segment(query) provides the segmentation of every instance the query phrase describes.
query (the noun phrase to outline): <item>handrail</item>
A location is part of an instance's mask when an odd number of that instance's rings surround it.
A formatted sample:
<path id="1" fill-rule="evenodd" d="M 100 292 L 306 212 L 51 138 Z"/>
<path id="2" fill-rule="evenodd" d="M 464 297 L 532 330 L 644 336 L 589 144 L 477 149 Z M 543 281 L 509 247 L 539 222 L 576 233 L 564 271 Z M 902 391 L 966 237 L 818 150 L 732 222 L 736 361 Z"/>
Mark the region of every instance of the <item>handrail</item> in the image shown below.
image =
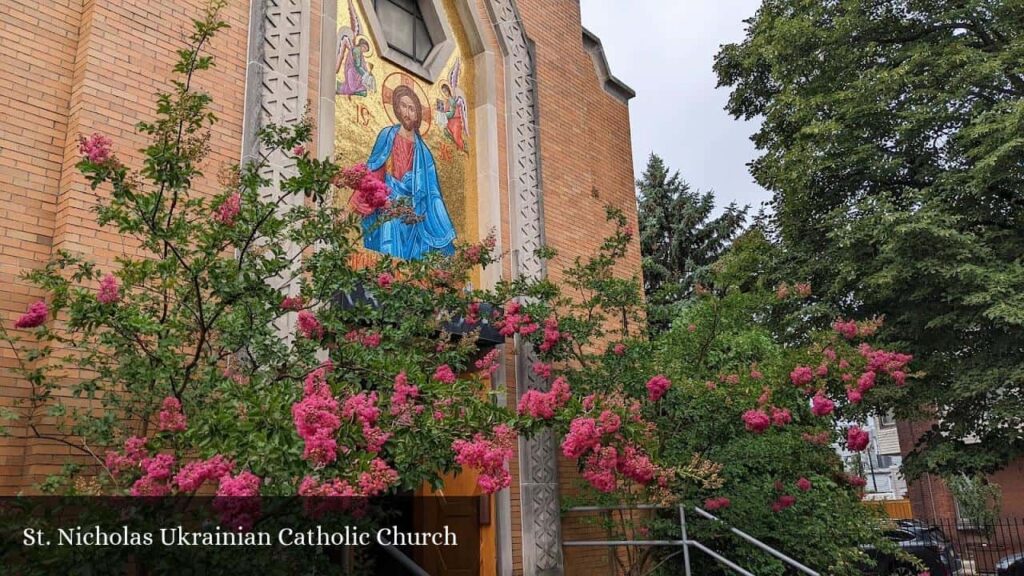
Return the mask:
<path id="1" fill-rule="evenodd" d="M 684 505 L 679 505 L 681 540 L 609 540 L 605 541 L 593 540 L 563 542 L 563 546 L 626 546 L 630 545 L 645 546 L 682 546 L 686 576 L 691 576 L 689 553 L 690 546 L 700 550 L 721 564 L 744 576 L 753 576 L 755 575 L 698 541 L 689 539 L 687 535 L 685 509 Z M 727 526 L 731 532 L 758 548 L 810 576 L 820 576 L 819 573 L 750 535 L 734 527 Z M 674 506 L 651 504 L 600 506 L 581 506 L 569 508 L 566 512 L 593 512 L 619 510 L 661 510 L 675 508 Z M 694 505 L 693 510 L 701 517 L 725 524 L 723 520 Z"/>

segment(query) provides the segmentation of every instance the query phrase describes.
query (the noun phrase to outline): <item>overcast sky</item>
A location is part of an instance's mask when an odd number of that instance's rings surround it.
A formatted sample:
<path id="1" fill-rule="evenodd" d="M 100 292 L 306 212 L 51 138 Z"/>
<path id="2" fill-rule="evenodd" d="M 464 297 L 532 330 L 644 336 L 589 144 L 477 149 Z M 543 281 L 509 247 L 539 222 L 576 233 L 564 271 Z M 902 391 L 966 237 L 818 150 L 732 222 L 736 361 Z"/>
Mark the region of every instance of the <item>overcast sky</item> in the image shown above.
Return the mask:
<path id="1" fill-rule="evenodd" d="M 633 0 L 627 3 L 620 0 L 581 0 L 583 25 L 601 38 L 612 73 L 636 91 L 637 95 L 630 103 L 634 169 L 638 177 L 642 173 L 651 152 L 659 154 L 673 170 L 678 170 L 691 185 L 703 191 L 714 190 L 719 206 L 733 202 L 752 205 L 753 213 L 770 194 L 753 182 L 745 165 L 757 155 L 749 137 L 757 128 L 756 124 L 734 120 L 723 108 L 728 99 L 728 89 L 715 89 L 717 81 L 712 69 L 713 59 L 720 45 L 741 40 L 745 34 L 743 20 L 755 14 L 761 0 Z"/>

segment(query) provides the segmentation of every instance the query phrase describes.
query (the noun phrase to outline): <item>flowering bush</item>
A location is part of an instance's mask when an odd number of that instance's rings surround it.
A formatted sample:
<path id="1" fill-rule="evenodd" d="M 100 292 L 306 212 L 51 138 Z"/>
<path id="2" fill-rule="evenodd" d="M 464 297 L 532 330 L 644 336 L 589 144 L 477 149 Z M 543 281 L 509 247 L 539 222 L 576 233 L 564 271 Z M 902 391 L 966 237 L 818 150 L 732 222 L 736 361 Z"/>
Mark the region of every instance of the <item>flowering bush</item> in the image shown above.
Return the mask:
<path id="1" fill-rule="evenodd" d="M 791 315 L 799 319 L 779 330 L 765 319 L 777 318 L 792 308 L 814 306 L 810 288 L 793 282 L 780 296 L 778 288 L 750 283 L 750 276 L 741 275 L 742 289 L 730 281 L 735 267 L 748 265 L 757 247 L 745 239 L 717 265 L 713 286 L 705 286 L 675 319 L 670 330 L 652 341 L 628 340 L 624 357 L 610 355 L 605 370 L 614 366 L 619 373 L 660 371 L 673 385 L 656 404 L 641 406 L 641 415 L 651 421 L 660 446 L 658 464 L 664 467 L 685 465 L 696 452 L 719 464 L 717 486 L 695 484 L 676 495 L 685 503 L 704 507 L 726 521 L 826 574 L 860 574 L 866 559 L 860 546 L 868 544 L 897 553 L 881 535 L 875 512 L 860 503 L 864 479 L 847 473 L 835 447 L 863 450 L 869 437 L 859 424 L 870 414 L 884 413 L 891 397 L 903 386 L 913 386 L 909 356 L 875 346 L 871 340 L 880 321 L 841 322 L 820 332 L 807 326 L 808 311 Z M 694 521 L 690 529 L 694 538 L 719 550 L 729 550 L 728 557 L 756 574 L 784 574 L 783 565 L 715 525 Z M 660 537 L 678 537 L 678 519 L 671 515 L 649 521 L 649 529 Z M 693 569 L 696 573 L 719 574 L 721 569 L 709 563 Z"/>

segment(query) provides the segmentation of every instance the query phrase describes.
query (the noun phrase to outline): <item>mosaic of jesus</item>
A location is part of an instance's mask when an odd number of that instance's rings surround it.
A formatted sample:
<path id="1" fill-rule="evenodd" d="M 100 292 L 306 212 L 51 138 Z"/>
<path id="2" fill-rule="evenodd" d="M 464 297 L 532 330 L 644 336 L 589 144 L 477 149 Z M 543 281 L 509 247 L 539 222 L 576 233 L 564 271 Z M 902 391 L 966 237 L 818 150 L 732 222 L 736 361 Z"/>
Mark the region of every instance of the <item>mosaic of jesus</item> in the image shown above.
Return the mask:
<path id="1" fill-rule="evenodd" d="M 433 251 L 446 255 L 454 254 L 455 229 L 442 196 L 434 157 L 422 137 L 428 127 L 423 122 L 430 122 L 429 115 L 424 119 L 424 105 L 426 98 L 417 93 L 418 85 L 407 75 L 395 74 L 385 82 L 382 92 L 385 106 L 393 123 L 379 132 L 367 162 L 368 169 L 376 173 L 391 190 L 389 198 L 393 205 L 404 203 L 410 205 L 415 215 L 380 220 L 376 212 L 363 219 L 364 246 L 369 249 L 403 259 L 418 259 Z"/>

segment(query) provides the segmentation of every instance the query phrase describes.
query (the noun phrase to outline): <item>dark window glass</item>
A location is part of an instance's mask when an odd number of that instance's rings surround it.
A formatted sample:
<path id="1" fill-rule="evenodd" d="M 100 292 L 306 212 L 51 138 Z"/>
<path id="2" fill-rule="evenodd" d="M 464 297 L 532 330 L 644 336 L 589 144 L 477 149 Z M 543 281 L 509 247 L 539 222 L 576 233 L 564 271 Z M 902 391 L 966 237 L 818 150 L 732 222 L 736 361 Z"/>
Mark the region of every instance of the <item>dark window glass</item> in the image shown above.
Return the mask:
<path id="1" fill-rule="evenodd" d="M 388 44 L 391 48 L 423 64 L 433 46 L 433 42 L 431 38 L 417 0 L 375 0 L 375 8 Z"/>

